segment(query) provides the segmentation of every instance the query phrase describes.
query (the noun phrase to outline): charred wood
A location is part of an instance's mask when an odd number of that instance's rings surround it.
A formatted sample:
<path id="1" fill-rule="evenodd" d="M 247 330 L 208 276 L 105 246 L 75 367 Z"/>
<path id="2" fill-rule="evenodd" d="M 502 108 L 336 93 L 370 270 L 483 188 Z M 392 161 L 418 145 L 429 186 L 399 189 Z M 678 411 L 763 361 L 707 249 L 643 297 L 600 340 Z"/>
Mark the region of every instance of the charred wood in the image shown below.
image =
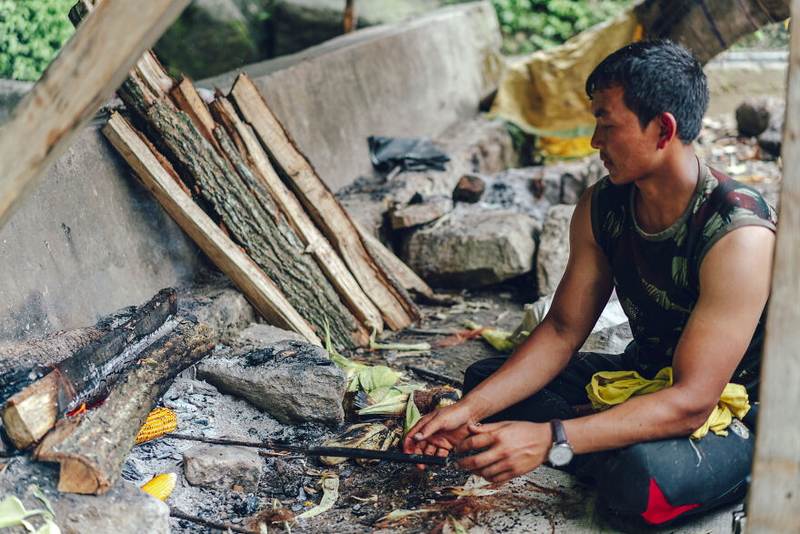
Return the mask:
<path id="1" fill-rule="evenodd" d="M 90 494 L 103 494 L 119 478 L 126 458 L 133 446 L 137 432 L 178 373 L 205 357 L 214 347 L 212 331 L 206 326 L 190 320 L 181 320 L 173 331 L 157 340 L 144 350 L 137 361 L 115 386 L 102 405 L 81 415 L 60 420 L 53 432 L 49 433 L 35 451 L 35 459 L 60 463 L 59 492 Z"/>
<path id="2" fill-rule="evenodd" d="M 126 350 L 161 327 L 170 316 L 175 314 L 177 309 L 177 297 L 174 289 L 168 288 L 161 291 L 149 302 L 134 310 L 111 317 L 92 329 L 83 329 L 76 335 L 67 336 L 68 341 L 75 343 L 73 354 L 54 364 L 50 363 L 33 368 L 23 367 L 19 370 L 10 370 L 2 378 L 4 391 L 14 392 L 7 400 L 1 414 L 8 436 L 18 448 L 25 448 L 42 437 L 55 423 L 56 419 L 84 403 L 89 403 L 105 396 L 111 387 L 135 356 L 135 352 Z M 37 344 L 28 345 L 29 356 L 67 345 L 55 335 Z"/>

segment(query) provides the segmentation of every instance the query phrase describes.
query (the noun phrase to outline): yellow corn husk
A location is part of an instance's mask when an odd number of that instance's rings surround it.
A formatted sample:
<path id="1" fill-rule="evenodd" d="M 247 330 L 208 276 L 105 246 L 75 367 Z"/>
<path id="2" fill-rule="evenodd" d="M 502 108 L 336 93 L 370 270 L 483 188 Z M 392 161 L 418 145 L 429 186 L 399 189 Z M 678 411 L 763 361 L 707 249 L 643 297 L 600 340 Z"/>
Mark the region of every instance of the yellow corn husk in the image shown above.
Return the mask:
<path id="1" fill-rule="evenodd" d="M 148 482 L 141 486 L 142 490 L 158 498 L 163 501 L 169 496 L 175 487 L 177 478 L 176 473 L 169 473 L 156 476 Z"/>
<path id="2" fill-rule="evenodd" d="M 167 408 L 161 407 L 152 411 L 148 416 L 144 424 L 139 431 L 136 437 L 135 444 L 137 444 L 163 436 L 164 434 L 173 432 L 177 426 L 177 416 L 173 411 Z"/>

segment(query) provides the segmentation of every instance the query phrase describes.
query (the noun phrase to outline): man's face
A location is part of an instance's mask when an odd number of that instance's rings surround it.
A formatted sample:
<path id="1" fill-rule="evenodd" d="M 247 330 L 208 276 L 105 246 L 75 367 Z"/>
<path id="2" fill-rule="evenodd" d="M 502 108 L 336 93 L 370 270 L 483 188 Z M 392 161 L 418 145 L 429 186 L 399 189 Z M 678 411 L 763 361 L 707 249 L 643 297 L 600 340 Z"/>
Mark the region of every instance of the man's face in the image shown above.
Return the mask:
<path id="1" fill-rule="evenodd" d="M 620 86 L 613 86 L 607 89 L 594 92 L 591 110 L 596 119 L 596 126 L 590 145 L 600 151 L 600 156 L 609 174 L 609 178 L 612 183 L 619 185 L 632 182 L 648 176 L 655 164 L 655 158 L 660 140 L 658 117 L 649 123 L 645 129 L 641 128 L 638 118 L 625 104 L 623 99 L 624 89 Z"/>

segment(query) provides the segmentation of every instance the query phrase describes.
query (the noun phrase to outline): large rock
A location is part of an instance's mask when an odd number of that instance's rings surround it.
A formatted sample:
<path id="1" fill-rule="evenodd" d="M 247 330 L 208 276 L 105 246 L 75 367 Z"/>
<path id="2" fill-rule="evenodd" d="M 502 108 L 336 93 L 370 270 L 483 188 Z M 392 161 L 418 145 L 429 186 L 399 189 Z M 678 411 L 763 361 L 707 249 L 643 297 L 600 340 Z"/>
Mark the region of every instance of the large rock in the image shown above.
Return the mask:
<path id="1" fill-rule="evenodd" d="M 291 54 L 343 34 L 343 19 L 345 4 L 344 0 L 279 0 L 273 4 L 272 23 L 274 30 L 274 55 Z M 448 3 L 443 0 L 405 0 L 401 2 L 394 0 L 369 0 L 355 2 L 358 27 L 362 27 L 399 22 L 409 17 L 439 8 Z"/>
<path id="2" fill-rule="evenodd" d="M 432 285 L 476 288 L 497 283 L 527 273 L 532 269 L 535 250 L 535 236 L 540 227 L 535 219 L 527 215 L 496 209 L 475 209 L 475 205 L 463 205 L 456 209 L 448 218 L 416 231 L 405 241 L 403 257 L 410 267 Z"/>
<path id="3" fill-rule="evenodd" d="M 265 1 L 261 10 L 253 9 L 243 12 L 236 0 L 193 0 L 181 15 L 156 43 L 154 50 L 173 76 L 184 74 L 194 79 L 212 76 L 268 57 L 266 48 Z"/>
<path id="4" fill-rule="evenodd" d="M 221 349 L 213 356 L 202 361 L 197 367 L 197 377 L 210 383 L 223 392 L 244 398 L 261 410 L 286 423 L 295 423 L 308 421 L 331 425 L 342 423 L 344 419 L 342 404 L 346 381 L 343 371 L 329 358 L 325 350 L 320 347 L 299 341 L 283 341 L 262 347 L 254 346 L 237 350 Z"/>
<path id="5" fill-rule="evenodd" d="M 242 491 L 251 492 L 257 491 L 262 469 L 262 461 L 256 449 L 244 447 L 199 444 L 184 452 L 183 457 L 184 473 L 187 481 L 193 485 L 219 491 L 233 490 L 238 486 Z"/>
<path id="6" fill-rule="evenodd" d="M 543 296 L 554 292 L 564 274 L 569 257 L 569 232 L 570 222 L 575 209 L 575 205 L 554 205 L 547 212 L 541 232 L 537 254 L 537 266 L 536 264 L 538 295 Z"/>
<path id="7" fill-rule="evenodd" d="M 231 341 L 233 346 L 239 347 L 256 346 L 267 346 L 278 342 L 289 341 L 306 342 L 305 338 L 300 334 L 295 332 L 282 329 L 271 325 L 261 324 L 251 324 L 236 334 Z"/>
<path id="8" fill-rule="evenodd" d="M 235 288 L 227 278 L 221 277 L 211 282 L 204 284 L 181 295 L 179 302 L 180 311 L 194 315 L 200 322 L 208 325 L 214 330 L 218 342 L 230 343 L 231 337 L 256 320 L 256 313 L 254 309 L 241 292 Z"/>
<path id="9" fill-rule="evenodd" d="M 10 495 L 17 496 L 28 510 L 44 507 L 43 503 L 32 494 L 28 485 L 36 484 L 55 510 L 55 522 L 64 534 L 108 533 L 123 534 L 169 534 L 169 508 L 165 503 L 128 482 L 120 479 L 102 496 L 59 493 L 56 489 L 58 481 L 58 465 L 32 461 L 26 455 L 9 460 L 0 474 L 0 500 Z M 2 530 L 10 534 L 26 532 L 21 526 Z M 38 519 L 30 518 L 35 525 Z"/>

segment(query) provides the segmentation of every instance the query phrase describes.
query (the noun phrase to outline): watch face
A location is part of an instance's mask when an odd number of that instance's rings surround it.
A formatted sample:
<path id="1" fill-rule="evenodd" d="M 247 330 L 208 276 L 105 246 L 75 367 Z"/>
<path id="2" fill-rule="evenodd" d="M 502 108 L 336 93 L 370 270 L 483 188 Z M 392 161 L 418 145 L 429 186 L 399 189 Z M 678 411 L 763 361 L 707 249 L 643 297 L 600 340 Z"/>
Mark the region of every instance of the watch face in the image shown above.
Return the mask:
<path id="1" fill-rule="evenodd" d="M 548 456 L 549 462 L 554 466 L 563 466 L 568 464 L 572 459 L 574 454 L 572 449 L 567 443 L 557 443 L 552 446 Z"/>

